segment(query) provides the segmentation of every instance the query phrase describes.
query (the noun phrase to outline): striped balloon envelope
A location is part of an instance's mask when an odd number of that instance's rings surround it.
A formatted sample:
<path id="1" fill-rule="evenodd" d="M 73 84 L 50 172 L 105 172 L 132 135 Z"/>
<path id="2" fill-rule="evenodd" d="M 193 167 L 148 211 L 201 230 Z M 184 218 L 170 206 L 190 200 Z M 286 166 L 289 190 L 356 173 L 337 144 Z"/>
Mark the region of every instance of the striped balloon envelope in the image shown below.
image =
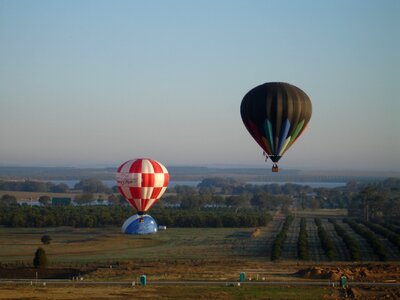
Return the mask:
<path id="1" fill-rule="evenodd" d="M 242 100 L 240 110 L 242 119 L 245 126 L 253 138 L 264 151 L 265 156 L 273 161 L 273 171 L 277 173 L 278 169 L 277 163 L 280 159 L 302 134 L 310 120 L 312 113 L 312 105 L 310 100 L 306 93 L 297 87 L 288 83 L 276 82 L 269 82 L 258 86 L 249 91 Z"/>
<path id="2" fill-rule="evenodd" d="M 122 164 L 118 169 L 116 175 L 117 186 L 120 193 L 133 207 L 135 207 L 139 214 L 142 214 L 151 208 L 163 194 L 167 188 L 169 181 L 169 175 L 165 166 L 154 160 L 146 158 L 138 158 L 140 159 L 130 160 Z"/>

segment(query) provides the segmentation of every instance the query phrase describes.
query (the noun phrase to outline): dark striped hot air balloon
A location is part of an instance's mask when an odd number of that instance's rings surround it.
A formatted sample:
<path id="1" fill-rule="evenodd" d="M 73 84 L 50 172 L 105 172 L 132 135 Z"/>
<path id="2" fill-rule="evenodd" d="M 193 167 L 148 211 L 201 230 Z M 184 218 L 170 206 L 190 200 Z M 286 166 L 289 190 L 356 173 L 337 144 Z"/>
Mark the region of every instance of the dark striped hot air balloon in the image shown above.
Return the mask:
<path id="1" fill-rule="evenodd" d="M 245 95 L 241 103 L 241 116 L 245 126 L 251 135 L 264 151 L 265 155 L 271 159 L 273 163 L 272 171 L 277 172 L 278 168 L 277 163 L 284 154 L 294 143 L 300 136 L 305 129 L 311 117 L 312 111 L 312 105 L 310 100 L 306 93 L 297 87 L 287 83 L 275 82 L 265 83 L 254 88 Z"/>

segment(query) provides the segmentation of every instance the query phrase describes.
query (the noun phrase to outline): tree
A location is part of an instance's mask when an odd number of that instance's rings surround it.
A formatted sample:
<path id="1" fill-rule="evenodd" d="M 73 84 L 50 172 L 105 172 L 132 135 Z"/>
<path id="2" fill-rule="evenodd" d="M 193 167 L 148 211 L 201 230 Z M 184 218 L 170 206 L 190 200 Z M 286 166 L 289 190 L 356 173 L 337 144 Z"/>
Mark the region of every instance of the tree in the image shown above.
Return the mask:
<path id="1" fill-rule="evenodd" d="M 44 196 L 40 196 L 38 201 L 40 201 L 38 202 L 45 206 L 49 205 L 51 202 L 51 198 L 49 196 L 45 195 Z"/>
<path id="2" fill-rule="evenodd" d="M 184 196 L 181 202 L 181 206 L 179 206 L 183 209 L 200 209 L 203 204 L 199 196 Z"/>
<path id="3" fill-rule="evenodd" d="M 33 264 L 35 268 L 42 268 L 46 267 L 48 263 L 46 254 L 44 249 L 42 248 L 38 248 L 35 253 L 34 259 L 33 260 Z"/>
<path id="4" fill-rule="evenodd" d="M 61 184 L 51 186 L 49 190 L 51 191 L 49 192 L 58 193 L 65 193 L 69 191 L 69 189 L 68 185 L 67 185 L 63 183 L 59 183 Z"/>
<path id="5" fill-rule="evenodd" d="M 111 194 L 112 190 L 105 185 L 101 180 L 95 179 L 85 179 L 78 182 L 80 183 L 75 184 L 74 188 L 77 190 L 81 190 L 85 193 L 104 193 Z"/>
<path id="6" fill-rule="evenodd" d="M 50 244 L 50 243 L 52 239 L 49 235 L 43 235 L 41 238 L 41 242 L 44 244 Z"/>
<path id="7" fill-rule="evenodd" d="M 15 196 L 7 194 L 6 194 L 2 196 L 0 200 L 0 204 L 5 205 L 15 205 L 17 204 L 17 200 Z"/>
<path id="8" fill-rule="evenodd" d="M 79 205 L 85 205 L 91 203 L 93 200 L 94 202 L 94 195 L 90 193 L 85 193 L 79 196 L 74 199 L 75 203 L 77 203 Z"/>

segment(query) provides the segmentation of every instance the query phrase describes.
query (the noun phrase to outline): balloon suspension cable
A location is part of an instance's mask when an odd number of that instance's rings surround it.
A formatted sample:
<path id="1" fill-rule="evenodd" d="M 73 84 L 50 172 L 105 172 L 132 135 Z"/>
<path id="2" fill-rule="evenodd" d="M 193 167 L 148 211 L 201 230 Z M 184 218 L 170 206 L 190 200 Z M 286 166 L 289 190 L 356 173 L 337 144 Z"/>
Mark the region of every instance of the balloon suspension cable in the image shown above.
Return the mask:
<path id="1" fill-rule="evenodd" d="M 269 161 L 268 160 L 268 156 L 269 157 L 267 153 L 264 151 L 263 150 L 263 155 L 265 158 L 265 162 Z"/>

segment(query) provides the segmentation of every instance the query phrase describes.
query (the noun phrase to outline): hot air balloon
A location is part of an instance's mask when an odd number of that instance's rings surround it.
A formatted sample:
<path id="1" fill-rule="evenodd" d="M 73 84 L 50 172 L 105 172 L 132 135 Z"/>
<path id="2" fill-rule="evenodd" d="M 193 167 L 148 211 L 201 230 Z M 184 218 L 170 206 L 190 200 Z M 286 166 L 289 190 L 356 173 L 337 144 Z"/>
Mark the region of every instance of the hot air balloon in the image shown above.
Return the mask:
<path id="1" fill-rule="evenodd" d="M 249 91 L 242 100 L 240 109 L 243 122 L 250 134 L 263 150 L 267 160 L 269 157 L 273 163 L 272 172 L 278 172 L 278 167 L 277 163 L 284 154 L 302 134 L 311 118 L 312 110 L 312 105 L 310 100 L 306 93 L 297 87 L 288 83 L 276 82 L 270 82 L 258 86 Z"/>
<path id="2" fill-rule="evenodd" d="M 154 160 L 146 158 L 141 158 L 128 161 L 122 164 L 117 170 L 116 176 L 117 186 L 120 194 L 137 210 L 137 214 L 127 219 L 122 227 L 123 233 L 136 234 L 141 234 L 157 232 L 157 224 L 153 218 L 145 213 L 158 201 L 167 188 L 169 180 L 169 175 L 167 169 L 160 163 Z"/>

